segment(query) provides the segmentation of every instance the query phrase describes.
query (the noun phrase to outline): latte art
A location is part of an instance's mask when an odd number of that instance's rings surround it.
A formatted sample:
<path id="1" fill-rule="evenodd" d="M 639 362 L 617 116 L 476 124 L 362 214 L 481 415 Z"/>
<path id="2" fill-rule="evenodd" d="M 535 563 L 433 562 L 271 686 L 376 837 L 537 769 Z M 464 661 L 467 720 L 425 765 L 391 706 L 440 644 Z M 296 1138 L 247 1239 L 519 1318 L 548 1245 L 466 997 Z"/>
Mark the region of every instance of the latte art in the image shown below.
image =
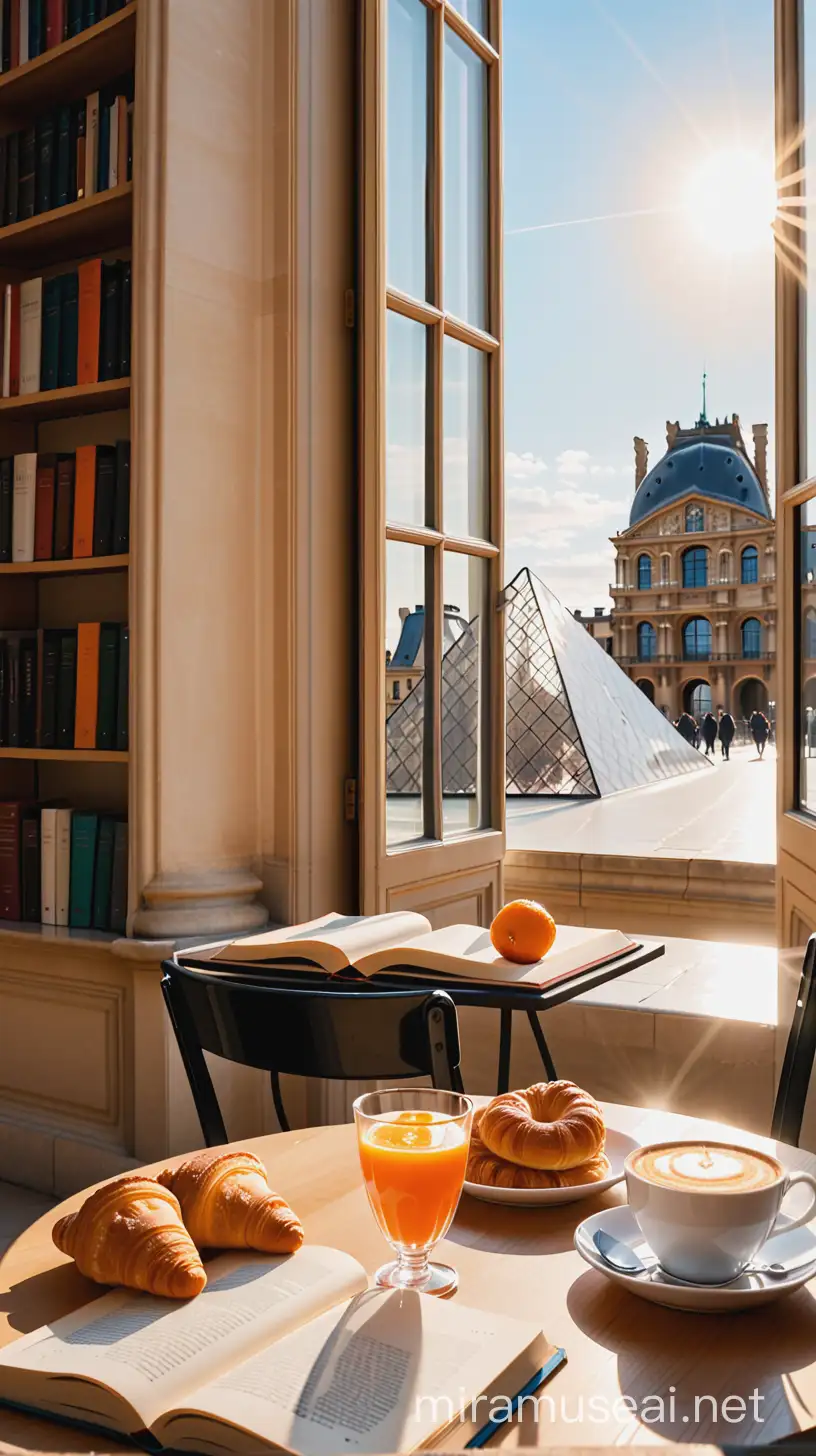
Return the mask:
<path id="1" fill-rule="evenodd" d="M 631 1159 L 631 1170 L 655 1185 L 683 1191 L 727 1193 L 758 1190 L 772 1185 L 782 1176 L 783 1170 L 776 1160 L 766 1155 L 730 1145 L 682 1143 L 645 1148 Z"/>

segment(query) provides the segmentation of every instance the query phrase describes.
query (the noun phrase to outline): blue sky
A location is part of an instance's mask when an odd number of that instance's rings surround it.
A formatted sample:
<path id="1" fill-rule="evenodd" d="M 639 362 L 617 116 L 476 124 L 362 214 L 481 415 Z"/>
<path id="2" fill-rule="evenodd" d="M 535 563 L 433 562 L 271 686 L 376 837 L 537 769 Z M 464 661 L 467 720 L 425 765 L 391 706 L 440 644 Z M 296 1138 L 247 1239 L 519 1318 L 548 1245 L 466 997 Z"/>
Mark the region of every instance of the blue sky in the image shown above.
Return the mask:
<path id="1" fill-rule="evenodd" d="M 505 420 L 508 578 L 524 563 L 534 568 L 568 606 L 588 609 L 607 602 L 607 584 L 613 577 L 609 535 L 626 523 L 633 490 L 633 434 L 645 436 L 653 463 L 664 449 L 667 417 L 689 424 L 700 410 L 700 374 L 707 369 L 709 417 L 737 411 L 748 439 L 753 420 L 773 421 L 773 261 L 770 243 L 732 257 L 717 251 L 697 234 L 685 203 L 688 181 L 713 154 L 743 148 L 772 164 L 773 0 L 504 0 L 505 288 Z M 555 228 L 540 225 L 649 209 L 651 214 Z"/>

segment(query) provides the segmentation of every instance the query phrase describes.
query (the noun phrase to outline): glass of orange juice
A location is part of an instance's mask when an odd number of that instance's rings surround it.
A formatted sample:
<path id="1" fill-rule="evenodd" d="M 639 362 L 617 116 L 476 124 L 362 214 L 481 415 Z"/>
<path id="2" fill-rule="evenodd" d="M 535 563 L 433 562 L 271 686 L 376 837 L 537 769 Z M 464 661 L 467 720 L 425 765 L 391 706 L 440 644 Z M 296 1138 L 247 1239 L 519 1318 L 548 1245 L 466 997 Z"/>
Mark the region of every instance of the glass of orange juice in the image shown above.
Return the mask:
<path id="1" fill-rule="evenodd" d="M 360 1161 L 369 1201 L 380 1229 L 397 1254 L 397 1259 L 379 1268 L 375 1277 L 378 1285 L 395 1288 L 409 1288 L 441 1295 L 455 1291 L 459 1280 L 454 1267 L 429 1261 L 430 1252 L 450 1226 L 461 1194 L 467 1162 L 473 1106 L 467 1095 L 442 1090 L 421 1088 L 385 1090 L 363 1094 L 354 1103 Z"/>

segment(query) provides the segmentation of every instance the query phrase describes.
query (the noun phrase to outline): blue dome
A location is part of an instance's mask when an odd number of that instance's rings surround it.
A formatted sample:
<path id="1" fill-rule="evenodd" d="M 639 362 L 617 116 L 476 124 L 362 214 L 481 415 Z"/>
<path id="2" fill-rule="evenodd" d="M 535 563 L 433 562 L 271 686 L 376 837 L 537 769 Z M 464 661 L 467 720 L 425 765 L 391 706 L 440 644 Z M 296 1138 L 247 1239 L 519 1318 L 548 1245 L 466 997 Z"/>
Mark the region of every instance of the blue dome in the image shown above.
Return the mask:
<path id="1" fill-rule="evenodd" d="M 731 446 L 707 440 L 679 445 L 667 453 L 644 478 L 636 492 L 631 509 L 629 525 L 633 526 L 656 511 L 693 493 L 731 505 L 740 506 L 766 518 L 771 518 L 769 506 L 755 471 L 742 453 Z"/>

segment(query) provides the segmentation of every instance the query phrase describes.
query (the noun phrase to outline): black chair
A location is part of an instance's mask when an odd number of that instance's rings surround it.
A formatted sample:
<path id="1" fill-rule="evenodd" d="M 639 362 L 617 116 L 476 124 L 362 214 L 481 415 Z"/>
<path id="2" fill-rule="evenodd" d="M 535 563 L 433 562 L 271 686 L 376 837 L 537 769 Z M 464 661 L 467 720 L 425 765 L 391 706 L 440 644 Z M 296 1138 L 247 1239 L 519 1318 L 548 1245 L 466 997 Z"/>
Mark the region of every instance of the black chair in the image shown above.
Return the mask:
<path id="1" fill-rule="evenodd" d="M 207 1147 L 229 1141 L 203 1051 L 207 1051 L 231 1061 L 269 1071 L 275 1108 L 282 1130 L 290 1130 L 278 1083 L 280 1073 L 340 1080 L 391 1080 L 430 1075 L 434 1086 L 462 1092 L 458 1025 L 455 1005 L 445 992 L 346 990 L 319 988 L 290 989 L 265 984 L 261 975 L 210 974 L 181 966 L 176 959 L 163 962 L 162 991 L 189 1081 Z"/>
<path id="2" fill-rule="evenodd" d="M 810 936 L 806 949 L 799 988 L 786 1048 L 773 1114 L 771 1135 L 776 1139 L 794 1146 L 798 1146 L 816 1049 L 816 934 Z"/>

